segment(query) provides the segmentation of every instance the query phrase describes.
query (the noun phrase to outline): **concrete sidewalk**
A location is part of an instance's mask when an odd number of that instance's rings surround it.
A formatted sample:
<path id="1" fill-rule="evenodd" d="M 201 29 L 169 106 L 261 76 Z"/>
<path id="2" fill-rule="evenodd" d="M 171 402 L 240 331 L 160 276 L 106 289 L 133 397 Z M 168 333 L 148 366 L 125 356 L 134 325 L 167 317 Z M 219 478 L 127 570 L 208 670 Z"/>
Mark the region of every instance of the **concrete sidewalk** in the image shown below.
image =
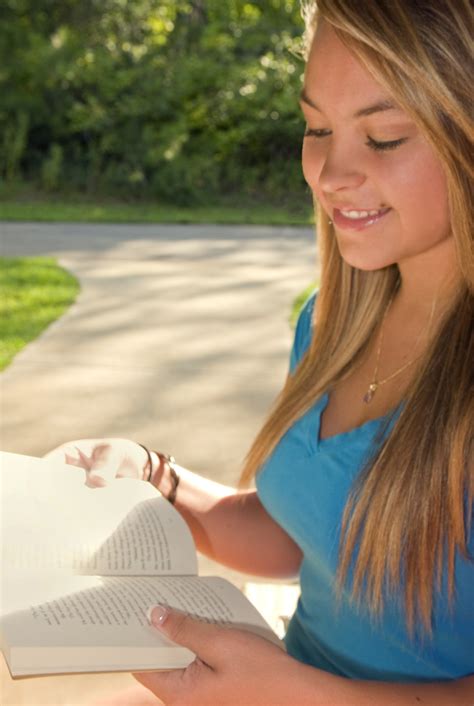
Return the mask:
<path id="1" fill-rule="evenodd" d="M 53 255 L 80 280 L 82 290 L 73 308 L 22 351 L 0 378 L 3 415 L 0 446 L 3 450 L 40 455 L 64 440 L 89 436 L 125 436 L 172 452 L 182 465 L 187 465 L 223 482 L 235 482 L 243 457 L 270 404 L 284 380 L 292 334 L 288 322 L 293 299 L 315 276 L 315 252 L 312 229 L 262 227 L 21 224 L 0 224 L 2 255 Z"/>
<path id="2" fill-rule="evenodd" d="M 312 228 L 215 226 L 15 224 L 0 224 L 1 255 L 51 255 L 80 279 L 82 290 L 71 310 L 18 355 L 12 364 L 0 377 L 2 423 L 0 448 L 9 451 L 39 456 L 63 441 L 81 437 L 124 436 L 173 453 L 180 464 L 227 484 L 236 484 L 243 458 L 269 407 L 285 378 L 292 334 L 288 322 L 292 300 L 316 275 L 314 236 Z M 29 704 L 20 693 L 26 683 L 10 684 L 7 704 Z M 66 700 L 44 701 L 36 688 L 34 704 L 84 703 Z M 203 560 L 201 573 L 225 573 Z M 225 572 L 239 586 L 244 578 Z M 73 682 L 67 677 L 68 693 Z M 117 675 L 117 681 L 131 678 Z M 92 681 L 101 677 L 81 677 Z"/>

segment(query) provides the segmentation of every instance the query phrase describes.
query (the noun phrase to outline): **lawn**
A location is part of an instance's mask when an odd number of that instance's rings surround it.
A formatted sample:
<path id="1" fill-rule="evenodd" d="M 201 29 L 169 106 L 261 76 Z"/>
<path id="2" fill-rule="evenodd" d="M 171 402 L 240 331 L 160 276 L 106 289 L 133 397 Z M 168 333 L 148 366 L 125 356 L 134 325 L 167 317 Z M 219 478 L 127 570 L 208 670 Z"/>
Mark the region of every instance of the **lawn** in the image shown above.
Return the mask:
<path id="1" fill-rule="evenodd" d="M 44 329 L 61 315 L 74 301 L 79 291 L 79 284 L 72 275 L 57 265 L 54 259 L 43 257 L 33 257 L 29 258 L 0 258 L 0 370 L 4 369 L 16 354 L 29 342 L 36 338 Z"/>
<path id="2" fill-rule="evenodd" d="M 20 191 L 10 194 L 6 193 L 0 194 L 0 220 L 11 221 L 76 222 L 113 223 L 186 223 L 203 224 L 208 223 L 227 224 L 274 225 L 311 225 L 313 221 L 313 210 L 310 201 L 295 208 L 265 203 L 226 203 L 189 207 L 181 207 L 150 202 L 144 203 L 130 203 L 108 200 L 94 200 L 79 196 L 54 198 Z"/>

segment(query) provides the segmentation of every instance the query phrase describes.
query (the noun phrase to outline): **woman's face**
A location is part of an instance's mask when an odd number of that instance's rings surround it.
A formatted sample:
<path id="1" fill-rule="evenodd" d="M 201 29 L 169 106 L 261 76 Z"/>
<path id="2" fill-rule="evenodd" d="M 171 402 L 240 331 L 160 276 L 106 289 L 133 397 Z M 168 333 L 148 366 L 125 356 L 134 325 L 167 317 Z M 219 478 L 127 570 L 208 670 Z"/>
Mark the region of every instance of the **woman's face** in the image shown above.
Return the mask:
<path id="1" fill-rule="evenodd" d="M 446 182 L 439 160 L 408 115 L 396 106 L 392 99 L 342 43 L 328 24 L 322 22 L 317 31 L 307 65 L 301 103 L 307 125 L 303 148 L 303 169 L 306 180 L 323 208 L 333 222 L 341 255 L 351 265 L 359 269 L 373 270 L 414 258 L 428 252 L 443 251 L 450 238 L 450 230 Z"/>

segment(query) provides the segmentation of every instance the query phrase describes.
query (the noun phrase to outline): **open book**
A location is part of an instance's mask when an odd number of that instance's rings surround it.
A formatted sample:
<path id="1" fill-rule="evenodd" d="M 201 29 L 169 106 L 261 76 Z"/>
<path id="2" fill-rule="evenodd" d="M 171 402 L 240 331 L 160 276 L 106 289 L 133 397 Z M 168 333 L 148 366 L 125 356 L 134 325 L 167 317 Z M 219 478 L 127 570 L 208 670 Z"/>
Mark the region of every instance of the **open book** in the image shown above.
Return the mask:
<path id="1" fill-rule="evenodd" d="M 178 512 L 147 482 L 121 478 L 105 487 L 93 489 L 86 486 L 82 469 L 9 453 L 0 453 L 1 539 L 0 645 L 13 677 L 63 673 L 120 671 L 137 671 L 183 667 L 195 659 L 192 652 L 169 641 L 149 625 L 146 614 L 151 605 L 162 603 L 207 620 L 248 629 L 280 645 L 278 639 L 254 607 L 238 589 L 220 577 L 197 577 L 197 555 L 190 531 Z"/>

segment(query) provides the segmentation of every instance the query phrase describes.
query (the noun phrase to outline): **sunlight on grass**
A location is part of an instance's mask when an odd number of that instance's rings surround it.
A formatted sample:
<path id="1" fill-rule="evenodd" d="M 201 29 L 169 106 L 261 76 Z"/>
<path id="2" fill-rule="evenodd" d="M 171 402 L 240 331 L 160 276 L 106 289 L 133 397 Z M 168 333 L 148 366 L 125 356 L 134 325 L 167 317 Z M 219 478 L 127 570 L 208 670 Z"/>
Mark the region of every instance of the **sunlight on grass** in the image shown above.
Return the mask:
<path id="1" fill-rule="evenodd" d="M 36 338 L 44 329 L 61 315 L 75 300 L 80 288 L 76 279 L 66 271 L 58 266 L 53 258 L 36 257 L 34 258 L 0 258 L 0 370 L 4 369 L 18 352 L 29 342 Z"/>

